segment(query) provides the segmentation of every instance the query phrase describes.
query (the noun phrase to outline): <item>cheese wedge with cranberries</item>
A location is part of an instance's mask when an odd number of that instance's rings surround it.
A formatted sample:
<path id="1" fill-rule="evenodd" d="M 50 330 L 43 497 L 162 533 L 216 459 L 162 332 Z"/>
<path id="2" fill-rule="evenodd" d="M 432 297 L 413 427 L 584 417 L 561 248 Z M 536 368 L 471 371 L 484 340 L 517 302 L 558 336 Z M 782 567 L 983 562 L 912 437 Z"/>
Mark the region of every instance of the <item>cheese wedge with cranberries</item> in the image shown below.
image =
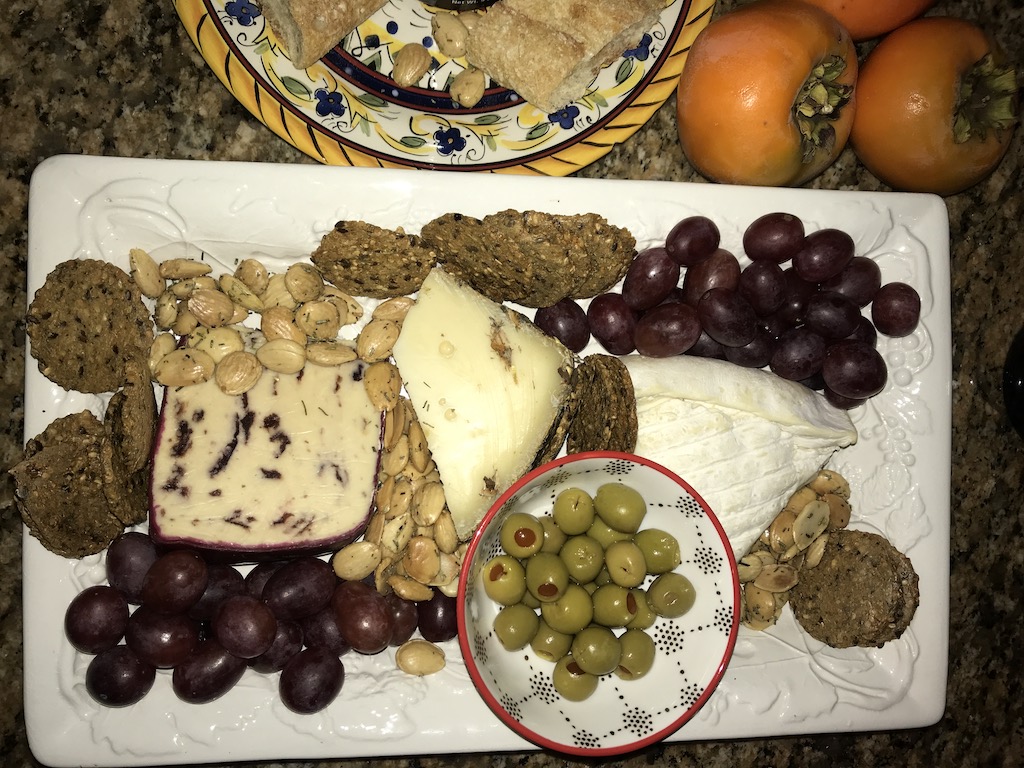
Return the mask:
<path id="1" fill-rule="evenodd" d="M 572 353 L 521 315 L 490 300 L 436 267 L 422 283 L 415 305 L 408 312 L 393 354 L 444 486 L 446 500 L 459 536 L 467 539 L 495 500 L 531 468 L 553 425 L 559 419 L 569 397 L 569 379 L 574 362 Z"/>
<path id="2" fill-rule="evenodd" d="M 358 361 L 335 367 L 308 365 L 295 376 L 265 371 L 255 388 L 240 396 L 225 395 L 213 380 L 198 385 L 166 389 L 152 463 L 150 495 L 150 533 L 158 543 L 184 545 L 241 556 L 326 551 L 357 537 L 365 527 L 372 508 L 381 451 L 382 414 L 369 400 L 362 379 L 366 364 Z"/>

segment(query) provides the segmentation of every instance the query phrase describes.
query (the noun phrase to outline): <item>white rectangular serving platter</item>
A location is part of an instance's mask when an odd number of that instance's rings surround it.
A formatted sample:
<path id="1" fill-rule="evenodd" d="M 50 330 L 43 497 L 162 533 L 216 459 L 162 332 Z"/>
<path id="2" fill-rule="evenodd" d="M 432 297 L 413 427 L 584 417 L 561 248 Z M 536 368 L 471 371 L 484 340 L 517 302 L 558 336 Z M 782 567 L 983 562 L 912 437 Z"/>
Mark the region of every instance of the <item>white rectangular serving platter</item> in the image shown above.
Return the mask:
<path id="1" fill-rule="evenodd" d="M 215 272 L 232 270 L 239 259 L 255 255 L 276 271 L 308 256 L 336 220 L 357 219 L 414 232 L 433 217 L 452 210 L 478 217 L 507 207 L 561 213 L 596 212 L 633 233 L 640 248 L 660 244 L 674 222 L 693 214 L 708 215 L 722 230 L 722 245 L 742 257 L 741 232 L 757 215 L 784 210 L 801 216 L 808 230 L 837 226 L 854 236 L 858 253 L 877 259 L 885 281 L 901 280 L 916 286 L 922 297 L 922 324 L 911 337 L 879 340 L 891 374 L 885 392 L 851 413 L 858 431 L 858 444 L 837 454 L 830 465 L 847 475 L 854 489 L 852 527 L 881 532 L 910 557 L 920 577 L 921 603 L 908 632 L 879 649 L 830 649 L 805 636 L 787 609 L 777 627 L 760 634 L 743 628 L 724 681 L 698 715 L 671 737 L 669 741 L 720 740 L 778 735 L 895 729 L 931 725 L 945 708 L 948 645 L 951 400 L 951 351 L 948 220 L 942 199 L 924 195 L 752 188 L 664 182 L 605 181 L 331 167 L 61 156 L 42 162 L 33 176 L 30 192 L 28 290 L 30 299 L 57 263 L 70 258 L 104 258 L 127 269 L 128 249 L 141 246 L 159 258 L 190 253 L 215 261 Z M 39 760 L 51 766 L 142 765 L 534 750 L 498 720 L 475 693 L 454 641 L 445 644 L 449 666 L 436 676 L 416 680 L 396 670 L 392 651 L 373 657 L 345 656 L 346 683 L 338 700 L 320 714 L 300 717 L 277 702 L 274 678 L 247 671 L 241 683 L 218 701 L 196 707 L 175 698 L 167 672 L 159 672 L 152 692 L 136 706 L 111 710 L 95 704 L 83 688 L 88 658 L 76 653 L 63 637 L 63 612 L 78 590 L 104 579 L 102 555 L 68 562 L 24 534 L 25 711 L 31 749 Z M 43 378 L 29 358 L 26 375 L 26 438 L 36 435 L 54 418 L 89 407 L 101 415 L 104 398 L 65 391 Z"/>

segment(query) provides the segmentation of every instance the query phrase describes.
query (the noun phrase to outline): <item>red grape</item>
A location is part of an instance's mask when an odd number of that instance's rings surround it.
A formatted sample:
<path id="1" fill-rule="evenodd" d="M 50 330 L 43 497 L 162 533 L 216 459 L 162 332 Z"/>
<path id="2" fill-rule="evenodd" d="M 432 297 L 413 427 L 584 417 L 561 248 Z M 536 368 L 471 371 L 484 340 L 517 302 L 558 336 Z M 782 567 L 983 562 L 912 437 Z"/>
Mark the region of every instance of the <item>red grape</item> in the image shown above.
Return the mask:
<path id="1" fill-rule="evenodd" d="M 883 389 L 887 379 L 887 369 L 883 358 L 874 348 L 861 341 L 843 340 L 830 345 L 825 354 L 821 370 L 826 387 L 837 395 L 854 400 L 862 400 L 873 396 Z"/>
<path id="2" fill-rule="evenodd" d="M 891 337 L 900 337 L 908 335 L 915 330 L 920 319 L 921 303 L 920 296 L 914 288 L 902 282 L 893 282 L 882 286 L 875 295 L 871 307 L 871 313 L 876 329 L 881 333 Z"/>
<path id="3" fill-rule="evenodd" d="M 872 301 L 881 284 L 881 272 L 876 262 L 864 256 L 854 256 L 846 267 L 837 275 L 821 283 L 821 289 L 838 293 L 847 297 L 860 307 L 864 307 Z"/>
<path id="4" fill-rule="evenodd" d="M 590 329 L 588 323 L 586 311 L 578 304 L 570 298 L 565 298 L 550 306 L 539 308 L 535 314 L 534 323 L 543 331 L 550 336 L 557 339 L 569 349 L 574 352 L 580 352 L 585 348 L 590 339 Z"/>
<path id="5" fill-rule="evenodd" d="M 249 666 L 257 672 L 266 673 L 278 672 L 302 649 L 304 641 L 304 633 L 299 623 L 285 620 L 277 622 L 277 628 L 274 639 L 269 648 L 261 654 L 249 660 Z M 312 647 L 315 643 L 309 643 Z"/>
<path id="6" fill-rule="evenodd" d="M 793 266 L 802 279 L 815 284 L 823 282 L 840 274 L 853 258 L 855 253 L 855 245 L 851 237 L 844 231 L 832 228 L 825 228 L 806 235 L 801 249 L 793 256 Z"/>
<path id="7" fill-rule="evenodd" d="M 200 641 L 199 623 L 184 614 L 161 614 L 145 604 L 132 613 L 129 619 L 125 634 L 127 646 L 144 662 L 157 668 L 164 669 L 172 668 L 180 663 L 192 653 Z"/>
<path id="8" fill-rule="evenodd" d="M 700 298 L 704 293 L 712 288 L 719 287 L 731 289 L 737 289 L 741 270 L 738 261 L 734 255 L 724 249 L 718 249 L 710 256 L 699 263 L 688 268 L 683 278 L 683 294 L 685 303 L 695 307 Z"/>
<path id="9" fill-rule="evenodd" d="M 129 617 L 129 608 L 127 600 L 119 591 L 109 585 L 96 585 L 83 590 L 70 603 L 65 613 L 65 633 L 68 639 L 75 648 L 87 654 L 96 654 L 113 647 L 119 643 L 124 636 Z"/>
<path id="10" fill-rule="evenodd" d="M 677 285 L 680 277 L 680 266 L 669 255 L 665 248 L 655 247 L 640 252 L 632 261 L 624 277 L 621 294 L 626 304 L 635 310 L 645 310 L 655 306 L 663 301 Z"/>
<path id="11" fill-rule="evenodd" d="M 720 287 L 716 287 L 707 291 L 698 301 L 697 310 L 700 326 L 711 337 L 726 347 L 744 346 L 753 340 L 757 325 L 755 312 L 748 302 L 736 291 Z"/>
<path id="12" fill-rule="evenodd" d="M 634 334 L 635 346 L 640 354 L 651 357 L 667 357 L 681 354 L 690 348 L 700 335 L 701 327 L 696 311 L 687 304 L 663 304 L 645 313 L 637 323 Z"/>
<path id="13" fill-rule="evenodd" d="M 122 593 L 130 603 L 138 605 L 142 600 L 142 589 L 146 573 L 158 557 L 156 545 L 147 534 L 134 531 L 128 531 L 115 538 L 107 548 L 105 564 L 108 583 Z"/>
<path id="14" fill-rule="evenodd" d="M 288 562 L 272 574 L 262 589 L 262 600 L 278 619 L 288 620 L 297 619 L 315 613 L 328 605 L 339 580 L 330 564 L 316 557 L 306 556 Z"/>
<path id="15" fill-rule="evenodd" d="M 782 212 L 764 214 L 749 225 L 743 235 L 743 250 L 752 261 L 764 261 L 780 264 L 793 258 L 803 243 L 805 231 L 802 221 L 794 215 Z"/>
<path id="16" fill-rule="evenodd" d="M 740 366 L 752 368 L 763 368 L 769 364 L 774 348 L 774 340 L 763 326 L 757 326 L 755 334 L 752 340 L 743 346 L 724 347 L 725 359 Z"/>
<path id="17" fill-rule="evenodd" d="M 213 635 L 224 648 L 234 655 L 246 659 L 257 657 L 268 650 L 273 643 L 277 630 L 277 620 L 271 610 L 266 604 L 250 595 L 244 594 L 229 597 L 220 604 L 212 620 Z"/>
<path id="18" fill-rule="evenodd" d="M 784 270 L 776 263 L 769 261 L 755 261 L 744 268 L 739 276 L 738 288 L 740 295 L 747 300 L 758 316 L 763 317 L 770 315 L 779 309 L 785 300 L 788 285 Z"/>
<path id="19" fill-rule="evenodd" d="M 172 687 L 176 695 L 185 702 L 196 704 L 208 703 L 220 697 L 232 688 L 241 678 L 247 666 L 245 660 L 231 654 L 212 638 L 202 642 L 189 657 L 175 667 L 172 673 Z"/>
<path id="20" fill-rule="evenodd" d="M 820 370 L 824 357 L 826 346 L 825 341 L 820 335 L 805 327 L 801 326 L 785 332 L 778 339 L 769 364 L 772 371 L 783 378 L 799 381 L 809 378 Z"/>
<path id="21" fill-rule="evenodd" d="M 616 293 L 606 293 L 593 298 L 588 308 L 587 315 L 592 334 L 610 354 L 617 355 L 628 354 L 635 350 L 634 333 L 636 322 L 635 313 L 625 302 L 621 295 Z"/>
<path id="22" fill-rule="evenodd" d="M 155 680 L 155 667 L 141 660 L 131 649 L 124 645 L 118 645 L 99 654 L 90 661 L 86 673 L 86 690 L 98 702 L 109 707 L 122 707 L 131 705 L 139 701 L 149 692 Z"/>
<path id="23" fill-rule="evenodd" d="M 329 705 L 339 694 L 343 686 L 345 673 L 343 664 L 339 658 L 323 647 L 305 648 L 293 657 L 282 670 L 279 681 L 279 694 L 283 703 L 291 710 L 301 714 L 310 714 L 320 711 Z"/>
<path id="24" fill-rule="evenodd" d="M 220 603 L 229 596 L 245 593 L 244 578 L 234 567 L 221 563 L 207 564 L 208 578 L 207 586 L 199 600 L 189 608 L 188 613 L 191 617 L 203 621 L 207 621 L 211 619 Z"/>
<path id="25" fill-rule="evenodd" d="M 673 226 L 666 238 L 665 247 L 668 254 L 679 265 L 689 267 L 710 256 L 720 245 L 720 233 L 717 225 L 707 217 L 697 215 L 683 219 Z"/>
<path id="26" fill-rule="evenodd" d="M 159 557 L 148 570 L 142 585 L 142 603 L 152 609 L 165 614 L 173 614 L 186 611 L 199 600 L 206 588 L 208 580 L 208 573 L 206 564 L 202 557 L 192 550 L 181 549 L 171 551 Z"/>
<path id="27" fill-rule="evenodd" d="M 342 637 L 355 652 L 366 654 L 377 654 L 389 645 L 393 633 L 394 621 L 391 610 L 381 594 L 374 588 L 362 582 L 341 581 L 335 590 L 332 599 L 332 606 L 335 612 Z"/>
<path id="28" fill-rule="evenodd" d="M 829 291 L 823 291 L 810 295 L 804 309 L 804 320 L 806 325 L 827 339 L 841 339 L 854 332 L 861 316 L 859 308 L 852 300 L 840 294 Z"/>
<path id="29" fill-rule="evenodd" d="M 457 635 L 457 604 L 455 598 L 447 596 L 435 589 L 433 597 L 429 600 L 416 603 L 418 618 L 419 631 L 423 638 L 432 642 L 441 642 L 452 639 Z"/>

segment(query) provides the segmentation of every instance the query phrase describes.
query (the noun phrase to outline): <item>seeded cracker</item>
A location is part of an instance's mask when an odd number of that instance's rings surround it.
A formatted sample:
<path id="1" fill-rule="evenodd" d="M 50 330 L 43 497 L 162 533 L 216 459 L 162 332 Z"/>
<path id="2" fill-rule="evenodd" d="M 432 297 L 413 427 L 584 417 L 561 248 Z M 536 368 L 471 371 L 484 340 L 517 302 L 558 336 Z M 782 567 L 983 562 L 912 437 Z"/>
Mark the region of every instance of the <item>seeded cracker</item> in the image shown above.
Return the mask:
<path id="1" fill-rule="evenodd" d="M 798 621 L 811 636 L 833 647 L 880 647 L 889 641 L 900 637 L 910 624 L 919 603 L 918 577 L 909 559 L 883 537 L 870 532 L 851 530 L 838 530 L 831 533 L 822 560 L 816 567 L 802 570 L 799 583 L 790 591 L 789 600 Z"/>
<path id="2" fill-rule="evenodd" d="M 65 389 L 91 393 L 111 392 L 123 385 L 125 361 L 147 359 L 153 336 L 152 322 L 139 290 L 128 274 L 116 266 L 99 260 L 70 260 L 61 263 L 51 272 L 31 302 L 27 315 L 27 333 L 31 343 L 31 352 L 44 376 Z"/>
<path id="3" fill-rule="evenodd" d="M 148 466 L 158 415 L 154 392 L 148 369 L 142 362 L 130 361 L 125 366 L 126 379 L 123 388 L 111 396 L 104 415 L 104 424 L 110 442 L 117 447 L 127 471 L 132 474 Z"/>
<path id="4" fill-rule="evenodd" d="M 630 375 L 624 364 L 617 357 L 599 354 L 587 356 L 574 370 L 572 381 L 573 396 L 578 400 L 577 411 L 569 427 L 566 442 L 567 452 L 571 454 L 594 450 L 606 450 L 632 452 L 635 448 L 638 429 L 635 394 Z"/>
<path id="5" fill-rule="evenodd" d="M 571 294 L 573 298 L 581 299 L 590 298 L 610 290 L 623 278 L 636 253 L 636 240 L 628 230 L 610 224 L 601 216 L 590 213 L 565 218 L 567 225 L 565 232 L 568 251 L 576 263 L 576 274 L 582 278 Z"/>
<path id="6" fill-rule="evenodd" d="M 406 234 L 400 230 L 388 230 L 362 221 L 340 221 L 322 239 L 321 243 L 310 257 L 326 280 L 350 295 L 381 299 L 407 295 L 416 292 L 436 261 L 435 253 L 418 236 Z"/>
<path id="7" fill-rule="evenodd" d="M 102 423 L 90 412 L 84 411 L 54 420 L 40 435 L 27 442 L 24 459 L 9 470 L 15 481 L 15 499 L 23 520 L 30 532 L 49 550 L 65 557 L 76 558 L 102 551 L 126 526 L 114 513 L 108 500 L 112 470 L 109 446 Z M 145 515 L 146 503 L 143 495 L 141 511 Z M 125 482 L 114 477 L 116 488 Z"/>

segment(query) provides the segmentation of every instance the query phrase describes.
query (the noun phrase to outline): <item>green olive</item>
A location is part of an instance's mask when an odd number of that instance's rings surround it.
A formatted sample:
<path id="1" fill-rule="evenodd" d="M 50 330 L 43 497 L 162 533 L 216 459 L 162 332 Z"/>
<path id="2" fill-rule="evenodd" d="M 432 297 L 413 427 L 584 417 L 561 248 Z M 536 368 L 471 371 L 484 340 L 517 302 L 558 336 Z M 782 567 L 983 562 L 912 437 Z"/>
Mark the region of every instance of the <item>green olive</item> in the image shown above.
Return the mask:
<path id="1" fill-rule="evenodd" d="M 598 676 L 610 673 L 616 668 L 621 656 L 621 646 L 617 637 L 609 628 L 596 625 L 592 625 L 585 628 L 576 634 L 571 645 L 571 654 L 582 670 Z"/>
<path id="2" fill-rule="evenodd" d="M 636 607 L 636 612 L 633 618 L 625 625 L 629 629 L 647 629 L 654 625 L 657 619 L 657 615 L 650 606 L 647 597 L 646 593 L 643 589 L 635 588 L 630 591 L 635 601 Z"/>
<path id="3" fill-rule="evenodd" d="M 632 534 L 638 531 L 646 513 L 646 502 L 640 493 L 634 489 L 622 483 L 606 483 L 600 487 L 594 497 L 594 505 L 596 514 L 610 527 L 615 530 Z"/>
<path id="4" fill-rule="evenodd" d="M 539 609 L 542 603 L 527 589 L 524 594 L 521 601 L 524 604 L 533 609 Z"/>
<path id="5" fill-rule="evenodd" d="M 648 588 L 647 593 L 648 602 L 653 610 L 660 616 L 668 618 L 677 618 L 688 612 L 695 602 L 696 597 L 695 590 L 691 582 L 683 575 L 676 572 L 668 572 L 658 576 Z"/>
<path id="6" fill-rule="evenodd" d="M 620 541 L 610 544 L 605 553 L 605 563 L 611 579 L 614 583 L 624 587 L 631 588 L 642 584 L 647 574 L 647 566 L 643 551 L 632 541 Z"/>
<path id="7" fill-rule="evenodd" d="M 595 517 L 594 522 L 587 531 L 587 535 L 597 540 L 605 548 L 616 541 L 627 540 L 631 538 L 629 533 L 622 532 L 611 528 L 602 520 L 598 517 Z"/>
<path id="8" fill-rule="evenodd" d="M 543 544 L 543 530 L 541 522 L 535 517 L 525 513 L 517 512 L 510 515 L 503 523 L 500 530 L 500 543 L 506 553 L 515 557 L 524 558 L 534 554 L 540 550 Z"/>
<path id="9" fill-rule="evenodd" d="M 581 630 L 590 624 L 593 619 L 593 605 L 590 593 L 582 586 L 570 583 L 566 587 L 562 596 L 555 601 L 542 603 L 540 608 L 542 617 L 553 629 L 566 634 L 571 635 Z"/>
<path id="10" fill-rule="evenodd" d="M 681 557 L 679 544 L 675 537 L 663 530 L 654 528 L 640 530 L 633 536 L 633 541 L 642 551 L 644 555 L 648 573 L 655 575 L 673 570 L 681 563 Z"/>
<path id="11" fill-rule="evenodd" d="M 567 538 L 566 534 L 560 529 L 551 516 L 546 515 L 539 518 L 543 531 L 543 542 L 540 551 L 554 553 L 558 553 Z"/>
<path id="12" fill-rule="evenodd" d="M 533 651 L 540 657 L 551 662 L 556 662 L 568 653 L 571 645 L 572 636 L 568 634 L 554 630 L 542 617 L 537 631 L 530 644 Z"/>
<path id="13" fill-rule="evenodd" d="M 569 575 L 564 563 L 557 554 L 542 552 L 537 552 L 525 561 L 526 582 L 528 591 L 542 603 L 556 600 L 564 593 L 569 581 Z"/>
<path id="14" fill-rule="evenodd" d="M 526 592 L 526 583 L 525 570 L 519 560 L 509 555 L 499 555 L 488 561 L 483 570 L 483 583 L 485 592 L 492 600 L 503 605 L 510 605 L 520 602 Z"/>
<path id="15" fill-rule="evenodd" d="M 557 661 L 552 673 L 552 682 L 556 692 L 564 698 L 571 701 L 583 701 L 593 694 L 598 684 L 598 678 L 594 675 L 584 671 L 570 654 Z"/>
<path id="16" fill-rule="evenodd" d="M 597 540 L 585 534 L 580 534 L 568 538 L 559 552 L 559 556 L 567 568 L 570 578 L 581 584 L 585 584 L 594 580 L 604 564 L 605 550 Z"/>
<path id="17" fill-rule="evenodd" d="M 595 513 L 593 500 L 589 494 L 578 488 L 569 488 L 559 493 L 553 505 L 552 514 L 554 520 L 558 526 L 566 535 L 571 536 L 586 532 L 594 520 Z"/>
<path id="18" fill-rule="evenodd" d="M 539 627 L 540 619 L 536 612 L 521 602 L 501 609 L 495 618 L 493 625 L 495 633 L 499 641 L 506 650 L 512 651 L 524 648 L 531 642 Z"/>
<path id="19" fill-rule="evenodd" d="M 642 677 L 648 673 L 653 666 L 656 650 L 654 641 L 647 633 L 640 629 L 628 629 L 619 638 L 621 649 L 621 656 L 614 673 L 623 680 L 634 680 Z"/>
<path id="20" fill-rule="evenodd" d="M 616 584 L 608 584 L 598 587 L 592 596 L 594 621 L 606 627 L 624 627 L 637 615 L 637 602 L 632 590 Z"/>

